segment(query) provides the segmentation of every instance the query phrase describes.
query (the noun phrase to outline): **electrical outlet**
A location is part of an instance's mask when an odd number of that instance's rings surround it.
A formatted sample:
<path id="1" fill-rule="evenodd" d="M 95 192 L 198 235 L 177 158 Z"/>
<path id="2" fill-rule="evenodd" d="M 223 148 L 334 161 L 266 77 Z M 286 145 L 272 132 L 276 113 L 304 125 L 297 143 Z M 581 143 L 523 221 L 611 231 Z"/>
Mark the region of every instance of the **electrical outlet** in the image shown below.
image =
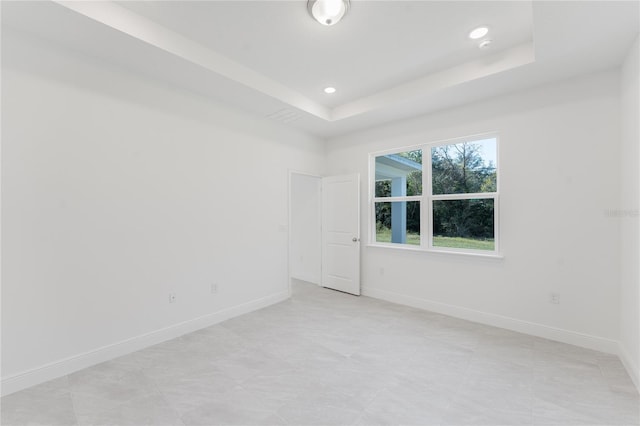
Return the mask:
<path id="1" fill-rule="evenodd" d="M 172 293 L 174 292 L 170 293 L 169 294 L 169 303 L 175 303 L 176 299 L 176 293 Z"/>
<path id="2" fill-rule="evenodd" d="M 559 304 L 560 302 L 559 297 L 560 299 L 560 295 L 557 293 L 551 293 L 550 296 L 550 303 L 555 304 Z"/>
<path id="3" fill-rule="evenodd" d="M 218 287 L 217 283 L 212 283 L 210 289 L 211 293 L 213 294 L 217 294 L 218 292 Z"/>

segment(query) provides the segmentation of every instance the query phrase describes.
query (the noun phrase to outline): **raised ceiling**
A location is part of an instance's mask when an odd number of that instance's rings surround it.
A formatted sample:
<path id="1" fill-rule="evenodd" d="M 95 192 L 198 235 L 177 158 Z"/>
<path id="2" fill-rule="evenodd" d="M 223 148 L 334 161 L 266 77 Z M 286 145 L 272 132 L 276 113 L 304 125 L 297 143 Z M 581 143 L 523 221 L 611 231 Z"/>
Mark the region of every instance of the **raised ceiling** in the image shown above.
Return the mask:
<path id="1" fill-rule="evenodd" d="M 338 24 L 327 28 L 309 18 L 305 1 L 215 1 L 33 2 L 3 3 L 3 23 L 170 83 L 323 137 L 329 137 L 552 81 L 594 71 L 617 67 L 639 31 L 638 2 L 586 2 L 470 1 L 352 1 L 350 13 Z M 478 25 L 488 25 L 493 43 L 489 49 L 479 49 L 466 35 Z M 338 89 L 334 95 L 326 95 L 321 89 L 330 85 Z"/>
<path id="2" fill-rule="evenodd" d="M 488 52 L 477 48 L 478 43 L 468 38 L 468 32 L 480 25 L 488 25 L 495 43 L 491 47 L 493 52 L 532 42 L 532 11 L 530 2 L 449 2 L 445 3 L 423 2 L 399 2 L 390 7 L 390 2 L 354 1 L 349 14 L 339 25 L 326 28 L 309 18 L 304 3 L 287 1 L 261 2 L 123 2 L 119 4 L 185 36 L 221 54 L 295 90 L 316 102 L 331 107 L 379 92 L 448 68 L 486 56 Z M 339 90 L 330 97 L 321 90 L 330 84 Z"/>

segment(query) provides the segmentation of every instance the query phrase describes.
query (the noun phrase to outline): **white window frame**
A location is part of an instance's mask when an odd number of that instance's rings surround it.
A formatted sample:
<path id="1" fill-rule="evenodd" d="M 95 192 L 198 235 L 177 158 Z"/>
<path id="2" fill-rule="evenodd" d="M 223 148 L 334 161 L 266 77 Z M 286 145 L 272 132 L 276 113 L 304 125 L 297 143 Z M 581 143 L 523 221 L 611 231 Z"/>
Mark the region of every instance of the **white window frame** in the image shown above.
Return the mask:
<path id="1" fill-rule="evenodd" d="M 497 132 L 486 133 L 419 144 L 369 153 L 369 246 L 393 248 L 405 250 L 416 250 L 428 252 L 447 253 L 494 257 L 502 257 L 500 253 L 500 237 L 499 206 L 501 173 L 500 172 L 500 138 Z M 476 193 L 446 194 L 436 195 L 432 194 L 432 164 L 431 151 L 433 147 L 483 140 L 492 138 L 496 140 L 496 168 L 497 174 L 496 191 L 489 193 Z M 433 246 L 433 201 L 442 200 L 467 200 L 470 199 L 494 199 L 494 251 L 458 248 L 438 247 Z M 392 154 L 396 154 L 417 150 L 422 150 L 422 195 L 412 196 L 375 197 L 376 157 Z M 404 201 L 418 201 L 420 205 L 420 246 L 409 244 L 376 242 L 376 227 L 375 204 L 379 202 L 401 202 Z"/>

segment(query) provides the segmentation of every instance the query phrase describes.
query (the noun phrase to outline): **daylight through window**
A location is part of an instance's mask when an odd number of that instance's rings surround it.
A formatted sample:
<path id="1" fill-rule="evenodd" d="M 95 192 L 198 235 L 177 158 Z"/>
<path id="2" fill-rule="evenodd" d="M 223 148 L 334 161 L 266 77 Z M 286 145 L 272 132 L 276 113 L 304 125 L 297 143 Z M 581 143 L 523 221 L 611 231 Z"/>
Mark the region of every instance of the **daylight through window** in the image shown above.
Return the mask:
<path id="1" fill-rule="evenodd" d="M 406 150 L 372 155 L 373 166 L 372 189 L 373 196 L 372 209 L 372 241 L 384 244 L 400 244 L 445 251 L 494 253 L 498 252 L 497 229 L 498 195 L 497 136 L 463 139 L 434 144 L 426 144 Z"/>

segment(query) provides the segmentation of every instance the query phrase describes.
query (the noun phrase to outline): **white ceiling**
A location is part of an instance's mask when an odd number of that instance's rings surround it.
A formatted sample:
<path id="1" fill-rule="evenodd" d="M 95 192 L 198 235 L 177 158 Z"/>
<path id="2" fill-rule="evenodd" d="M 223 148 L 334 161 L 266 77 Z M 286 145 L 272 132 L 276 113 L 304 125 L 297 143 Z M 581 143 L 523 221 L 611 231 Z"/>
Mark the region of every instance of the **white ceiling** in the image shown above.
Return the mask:
<path id="1" fill-rule="evenodd" d="M 354 1 L 350 12 L 340 24 L 330 27 L 323 26 L 310 19 L 304 3 L 292 1 L 260 2 L 219 2 L 121 2 L 123 6 L 194 40 L 206 47 L 288 86 L 323 105 L 333 106 L 399 85 L 431 73 L 481 57 L 485 52 L 477 48 L 477 43 L 467 37 L 470 30 L 480 25 L 489 25 L 495 42 L 491 49 L 499 50 L 532 41 L 532 11 L 530 2 L 395 2 L 391 8 L 389 2 Z M 321 89 L 331 84 L 339 89 L 335 95 L 327 96 Z"/>
<path id="2" fill-rule="evenodd" d="M 54 2 L 2 3 L 2 24 L 26 31 L 102 59 L 263 116 L 270 116 L 291 126 L 327 138 L 399 119 L 406 118 L 580 74 L 618 67 L 640 28 L 638 2 L 549 2 L 507 1 L 492 2 L 378 1 L 353 1 L 348 15 L 334 27 L 324 27 L 308 16 L 305 1 L 235 1 Z M 482 51 L 466 34 L 478 25 L 489 25 L 494 43 Z M 339 89 L 335 95 L 327 95 L 321 90 L 329 84 Z"/>

